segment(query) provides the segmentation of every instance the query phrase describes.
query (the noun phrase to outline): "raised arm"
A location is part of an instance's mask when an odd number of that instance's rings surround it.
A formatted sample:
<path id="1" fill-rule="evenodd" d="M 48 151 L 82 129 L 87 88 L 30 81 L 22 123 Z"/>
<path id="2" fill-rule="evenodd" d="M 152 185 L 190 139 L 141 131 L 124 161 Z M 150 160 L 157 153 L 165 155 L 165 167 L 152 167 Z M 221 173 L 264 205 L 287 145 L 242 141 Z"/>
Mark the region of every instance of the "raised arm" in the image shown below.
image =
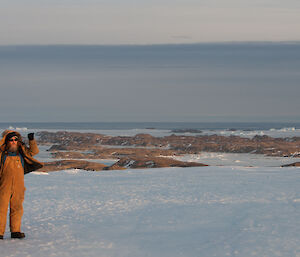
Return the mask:
<path id="1" fill-rule="evenodd" d="M 39 153 L 39 149 L 37 145 L 36 140 L 34 138 L 34 133 L 30 133 L 28 134 L 29 144 L 29 148 L 26 149 L 28 154 L 31 154 L 29 155 L 33 156 Z"/>

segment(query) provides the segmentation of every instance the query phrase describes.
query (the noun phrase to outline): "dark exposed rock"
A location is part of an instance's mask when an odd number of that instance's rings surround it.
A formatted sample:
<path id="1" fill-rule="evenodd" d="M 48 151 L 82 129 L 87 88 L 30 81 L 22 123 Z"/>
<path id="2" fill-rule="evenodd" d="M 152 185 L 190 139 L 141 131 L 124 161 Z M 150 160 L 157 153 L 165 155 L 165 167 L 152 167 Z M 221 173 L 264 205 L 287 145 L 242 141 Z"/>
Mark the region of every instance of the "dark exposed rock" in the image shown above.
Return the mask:
<path id="1" fill-rule="evenodd" d="M 117 163 L 116 163 L 112 165 L 104 168 L 104 170 L 124 170 L 127 168 L 118 165 Z"/>
<path id="2" fill-rule="evenodd" d="M 55 144 L 64 145 L 65 147 L 70 146 L 90 145 L 94 145 L 100 143 L 101 143 L 102 140 L 107 138 L 107 136 L 101 134 L 89 133 L 72 132 L 62 131 L 54 132 L 42 131 L 37 133 L 38 139 L 40 143 L 51 143 Z"/>
<path id="3" fill-rule="evenodd" d="M 263 141 L 272 140 L 272 138 L 266 135 L 261 135 L 263 136 L 259 135 L 255 135 L 252 140 L 255 141 L 262 142 Z"/>
<path id="4" fill-rule="evenodd" d="M 300 167 L 300 162 L 297 162 L 293 163 L 280 166 L 282 167 Z"/>
<path id="5" fill-rule="evenodd" d="M 170 132 L 177 133 L 202 133 L 203 131 L 196 129 L 174 129 Z"/>
<path id="6" fill-rule="evenodd" d="M 190 167 L 209 166 L 204 164 L 195 162 L 184 162 L 169 158 L 157 157 L 152 157 L 148 158 L 134 158 L 136 159 L 126 158 L 121 159 L 114 165 L 118 167 L 131 168 L 151 168 L 172 167 Z"/>

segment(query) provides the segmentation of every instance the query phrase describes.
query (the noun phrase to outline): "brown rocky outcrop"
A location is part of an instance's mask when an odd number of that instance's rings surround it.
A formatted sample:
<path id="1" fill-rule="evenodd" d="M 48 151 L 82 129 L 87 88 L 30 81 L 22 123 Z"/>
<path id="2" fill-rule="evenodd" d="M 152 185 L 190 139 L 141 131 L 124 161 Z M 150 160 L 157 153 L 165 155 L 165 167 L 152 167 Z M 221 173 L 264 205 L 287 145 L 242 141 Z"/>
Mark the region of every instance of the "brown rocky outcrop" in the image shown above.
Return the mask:
<path id="1" fill-rule="evenodd" d="M 123 170 L 129 168 L 149 168 L 172 167 L 191 167 L 208 166 L 200 163 L 190 162 L 184 162 L 176 160 L 169 158 L 163 158 L 159 157 L 153 158 L 138 158 L 134 159 L 126 158 L 121 159 L 113 165 L 109 166 L 100 163 L 78 160 L 62 160 L 50 162 L 45 162 L 43 168 L 38 171 L 43 172 L 47 172 L 63 170 L 72 169 L 81 169 L 89 171 L 114 170 Z"/>
<path id="2" fill-rule="evenodd" d="M 112 146 L 145 147 L 150 147 L 158 149 L 173 151 L 173 154 L 196 154 L 203 151 L 214 152 L 243 153 L 250 153 L 263 154 L 269 156 L 281 156 L 300 157 L 300 137 L 286 138 L 274 138 L 267 136 L 263 136 L 257 135 L 252 138 L 244 138 L 237 136 L 205 135 L 186 136 L 171 134 L 173 135 L 162 137 L 154 137 L 148 134 L 138 134 L 132 137 L 128 136 L 105 136 L 100 134 L 71 132 L 65 132 L 61 131 L 56 133 L 46 132 L 38 132 L 39 143 L 46 144 L 52 143 L 53 145 L 49 150 L 54 151 L 69 150 L 67 151 L 82 150 L 94 150 L 96 155 L 102 154 L 112 155 L 107 152 L 111 151 L 118 152 L 114 155 L 128 155 L 128 149 L 124 151 L 120 149 L 108 150 L 104 150 L 98 147 L 105 145 L 110 148 Z M 142 156 L 145 152 L 142 153 L 143 150 L 139 150 Z M 153 152 L 152 155 L 157 154 Z"/>
<path id="3" fill-rule="evenodd" d="M 117 169 L 118 167 L 129 168 L 134 168 L 132 169 L 139 168 L 152 168 L 173 167 L 194 167 L 209 166 L 204 164 L 195 162 L 185 162 L 169 158 L 157 157 L 153 157 L 149 158 L 134 158 L 136 159 L 128 158 L 123 158 L 118 161 L 118 162 L 111 166 L 104 169 Z"/>
<path id="4" fill-rule="evenodd" d="M 104 170 L 124 170 L 127 168 L 118 165 L 117 163 L 116 163 L 112 165 L 104 168 Z"/>
<path id="5" fill-rule="evenodd" d="M 177 133 L 201 133 L 204 132 L 198 129 L 174 129 L 170 132 Z"/>
<path id="6" fill-rule="evenodd" d="M 93 153 L 87 153 L 76 151 L 56 151 L 51 153 L 52 157 L 60 159 L 70 158 L 79 159 L 118 159 L 126 157 L 134 157 L 136 158 L 154 156 L 163 156 L 178 155 L 180 151 L 164 149 L 158 149 L 136 148 L 117 148 L 115 147 L 111 148 L 98 146 L 93 149 Z"/>
<path id="7" fill-rule="evenodd" d="M 104 168 L 108 166 L 100 163 L 86 161 L 78 160 L 58 160 L 60 161 L 46 162 L 44 163 L 44 167 L 37 171 L 42 172 L 46 172 L 63 170 L 72 169 L 81 169 L 89 171 L 99 171 L 104 169 Z"/>
<path id="8" fill-rule="evenodd" d="M 61 145 L 66 147 L 67 148 L 71 146 L 77 146 L 79 147 L 83 145 L 94 145 L 100 143 L 105 139 L 110 138 L 110 137 L 100 134 L 92 133 L 88 133 L 72 132 L 62 131 L 54 132 L 42 131 L 37 133 L 38 137 L 39 137 L 38 141 L 42 144 L 49 144 L 49 143 Z"/>
<path id="9" fill-rule="evenodd" d="M 60 159 L 68 159 L 46 164 L 44 170 L 57 170 L 73 168 L 92 170 L 135 168 L 181 167 L 204 166 L 204 164 L 188 162 L 182 162 L 169 158 L 161 158 L 164 156 L 173 156 L 185 154 L 197 154 L 203 151 L 212 152 L 243 153 L 248 153 L 263 154 L 269 156 L 279 156 L 300 157 L 300 137 L 286 138 L 275 138 L 257 135 L 252 138 L 244 138 L 236 136 L 206 135 L 189 136 L 171 134 L 173 135 L 162 137 L 155 137 L 148 134 L 138 134 L 132 137 L 128 136 L 107 136 L 99 134 L 61 131 L 55 133 L 44 131 L 37 133 L 38 143 L 51 146 L 49 149 L 53 158 Z M 102 164 L 69 159 L 120 159 L 118 162 L 108 167 Z M 288 166 L 297 166 L 300 164 L 296 163 Z"/>
<path id="10" fill-rule="evenodd" d="M 300 167 L 300 162 L 297 162 L 293 163 L 280 166 L 282 167 Z"/>

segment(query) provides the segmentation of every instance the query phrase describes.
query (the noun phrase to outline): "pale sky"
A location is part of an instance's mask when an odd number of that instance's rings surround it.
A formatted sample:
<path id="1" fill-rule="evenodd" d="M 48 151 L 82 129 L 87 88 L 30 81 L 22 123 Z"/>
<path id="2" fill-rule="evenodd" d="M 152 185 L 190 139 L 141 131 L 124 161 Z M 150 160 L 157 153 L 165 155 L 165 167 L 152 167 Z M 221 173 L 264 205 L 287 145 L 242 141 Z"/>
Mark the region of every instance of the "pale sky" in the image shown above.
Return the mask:
<path id="1" fill-rule="evenodd" d="M 0 110 L 6 110 L 0 113 L 0 121 L 195 121 L 210 120 L 227 121 L 228 117 L 240 121 L 299 121 L 300 68 L 300 0 L 25 0 L 0 0 Z M 237 42 L 245 42 L 241 45 L 227 44 L 214 45 L 202 43 L 209 42 Z M 269 43 L 265 45 L 252 45 L 251 41 L 280 41 L 285 43 Z M 71 45 L 143 45 L 154 44 L 154 46 L 96 46 L 68 46 Z M 36 45 L 31 47 L 13 45 Z M 164 44 L 179 44 L 171 47 Z M 293 44 L 285 41 L 298 41 Z"/>
<path id="2" fill-rule="evenodd" d="M 149 44 L 172 43 L 186 43 L 232 41 L 300 41 L 300 0 L 294 0 L 183 0 L 58 0 L 0 0 L 0 45 L 33 44 Z"/>

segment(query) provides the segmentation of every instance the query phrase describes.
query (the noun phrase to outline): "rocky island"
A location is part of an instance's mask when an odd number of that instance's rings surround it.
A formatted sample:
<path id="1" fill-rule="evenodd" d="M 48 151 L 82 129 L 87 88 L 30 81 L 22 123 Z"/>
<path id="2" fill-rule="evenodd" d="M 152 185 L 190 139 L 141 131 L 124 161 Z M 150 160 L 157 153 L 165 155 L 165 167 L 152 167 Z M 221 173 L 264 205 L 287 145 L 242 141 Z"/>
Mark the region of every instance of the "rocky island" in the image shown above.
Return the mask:
<path id="1" fill-rule="evenodd" d="M 44 170 L 54 170 L 58 168 L 63 169 L 67 167 L 72 168 L 77 168 L 89 170 L 102 170 L 132 168 L 178 167 L 206 166 L 205 164 L 194 162 L 188 162 L 178 161 L 168 156 L 179 156 L 185 154 L 198 154 L 202 152 L 247 153 L 263 154 L 267 156 L 294 157 L 300 157 L 300 137 L 284 138 L 275 138 L 267 136 L 261 136 L 257 135 L 252 138 L 245 138 L 237 136 L 205 135 L 188 136 L 171 134 L 173 135 L 162 137 L 155 137 L 149 134 L 138 134 L 134 136 L 109 136 L 101 134 L 60 131 L 56 132 L 41 131 L 37 133 L 39 144 L 48 145 L 53 158 L 65 160 L 60 162 L 46 163 Z M 118 161 L 110 166 L 96 163 L 79 162 L 80 159 L 117 159 Z"/>

